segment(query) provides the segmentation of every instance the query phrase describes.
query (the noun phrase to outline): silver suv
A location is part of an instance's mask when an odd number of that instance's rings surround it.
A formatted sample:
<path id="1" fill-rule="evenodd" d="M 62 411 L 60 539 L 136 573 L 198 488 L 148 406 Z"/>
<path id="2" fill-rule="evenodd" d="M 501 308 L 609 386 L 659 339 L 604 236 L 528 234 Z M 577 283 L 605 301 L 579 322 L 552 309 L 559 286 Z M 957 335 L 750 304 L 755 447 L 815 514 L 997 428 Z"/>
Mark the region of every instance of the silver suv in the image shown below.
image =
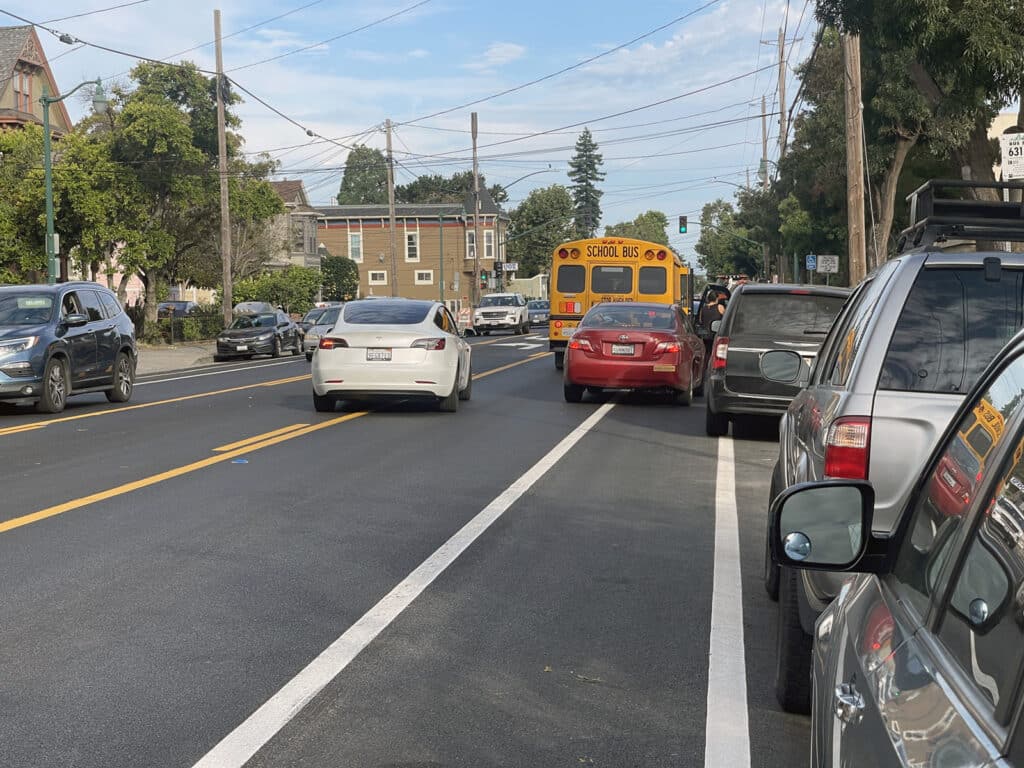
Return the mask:
<path id="1" fill-rule="evenodd" d="M 781 420 L 779 458 L 772 477 L 769 503 L 787 487 L 803 482 L 834 478 L 870 480 L 875 492 L 873 529 L 890 531 L 898 512 L 906 506 L 916 473 L 985 367 L 1024 324 L 1024 254 L 997 252 L 964 252 L 963 240 L 1024 240 L 1020 204 L 940 199 L 937 190 L 967 187 L 971 182 L 929 182 L 911 195 L 913 226 L 902 235 L 901 244 L 910 250 L 881 266 L 857 288 L 834 323 L 810 371 L 792 351 L 769 352 L 762 359 L 762 371 L 768 379 L 805 384 Z M 841 574 L 778 568 L 771 562 L 766 538 L 765 585 L 769 595 L 779 600 L 776 695 L 785 710 L 807 712 L 810 702 L 811 638 L 815 622 L 843 584 Z"/>

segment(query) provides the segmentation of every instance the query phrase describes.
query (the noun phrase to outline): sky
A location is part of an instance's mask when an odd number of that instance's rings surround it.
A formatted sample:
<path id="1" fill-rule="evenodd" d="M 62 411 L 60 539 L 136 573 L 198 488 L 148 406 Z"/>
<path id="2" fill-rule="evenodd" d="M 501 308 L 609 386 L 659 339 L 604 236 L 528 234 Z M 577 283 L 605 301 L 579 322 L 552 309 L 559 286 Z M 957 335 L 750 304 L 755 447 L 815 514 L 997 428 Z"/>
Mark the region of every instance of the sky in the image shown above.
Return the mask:
<path id="1" fill-rule="evenodd" d="M 478 112 L 480 169 L 489 183 L 507 184 L 512 208 L 534 188 L 567 182 L 567 164 L 580 131 L 589 126 L 604 158 L 603 225 L 626 221 L 651 208 L 669 216 L 671 243 L 691 259 L 701 206 L 717 198 L 731 199 L 738 185 L 755 182 L 761 150 L 760 100 L 765 95 L 769 112 L 778 112 L 778 34 L 785 27 L 788 53 L 786 100 L 788 110 L 799 88 L 794 69 L 811 51 L 816 24 L 809 0 L 706 0 L 622 2 L 609 0 L 531 0 L 489 5 L 461 0 L 221 0 L 224 68 L 232 79 L 294 123 L 247 96 L 237 108 L 247 152 L 267 151 L 280 162 L 280 178 L 303 178 L 313 205 L 328 205 L 338 189 L 348 146 L 356 142 L 384 149 L 383 121 L 392 119 L 398 184 L 426 173 L 451 173 L 471 168 L 470 112 Z M 205 69 L 214 70 L 213 7 L 195 0 L 143 0 L 104 13 L 90 13 L 132 0 L 58 0 L 45 3 L 9 0 L 2 8 L 43 26 L 38 32 L 62 92 L 98 76 L 127 84 L 133 58 L 93 47 L 63 44 L 53 32 L 134 55 L 173 61 L 189 59 Z M 778 116 L 768 117 L 769 159 L 778 157 Z M 75 121 L 91 107 L 73 96 L 67 106 Z M 689 215 L 691 234 L 676 235 L 678 215 Z M 308 138 L 305 128 L 336 143 Z"/>

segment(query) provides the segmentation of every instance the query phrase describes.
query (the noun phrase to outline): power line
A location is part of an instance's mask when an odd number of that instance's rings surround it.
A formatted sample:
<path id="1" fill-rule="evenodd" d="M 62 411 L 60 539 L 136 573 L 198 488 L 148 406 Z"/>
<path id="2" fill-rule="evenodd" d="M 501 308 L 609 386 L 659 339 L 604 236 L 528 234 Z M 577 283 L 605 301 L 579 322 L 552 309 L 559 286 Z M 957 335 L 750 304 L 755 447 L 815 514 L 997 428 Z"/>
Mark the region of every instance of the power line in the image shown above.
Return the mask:
<path id="1" fill-rule="evenodd" d="M 76 14 L 49 20 L 42 22 L 44 24 L 49 24 L 72 19 L 80 18 L 103 13 L 128 7 L 143 4 L 151 0 L 132 0 L 129 2 L 125 2 L 114 6 Z"/>
<path id="2" fill-rule="evenodd" d="M 720 0 L 710 0 L 698 8 L 644 33 L 626 42 L 569 66 L 527 82 L 504 90 L 488 96 L 477 99 L 404 122 L 397 123 L 397 125 L 404 125 L 419 122 L 470 107 L 526 88 L 553 78 L 586 65 L 625 48 L 680 22 L 685 20 L 722 1 Z"/>

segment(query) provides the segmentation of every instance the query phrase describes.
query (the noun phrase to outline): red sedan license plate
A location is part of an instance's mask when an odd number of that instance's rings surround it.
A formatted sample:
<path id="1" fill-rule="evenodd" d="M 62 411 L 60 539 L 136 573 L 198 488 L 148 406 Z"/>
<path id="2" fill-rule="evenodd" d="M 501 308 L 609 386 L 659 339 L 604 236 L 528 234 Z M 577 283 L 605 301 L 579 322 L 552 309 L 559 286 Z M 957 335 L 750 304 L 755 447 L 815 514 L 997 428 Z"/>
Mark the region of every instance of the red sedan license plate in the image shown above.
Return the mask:
<path id="1" fill-rule="evenodd" d="M 389 348 L 368 348 L 366 351 L 366 361 L 390 361 L 392 358 L 392 350 Z"/>
<path id="2" fill-rule="evenodd" d="M 611 350 L 612 354 L 615 355 L 632 356 L 634 353 L 634 345 L 630 344 L 613 344 Z"/>

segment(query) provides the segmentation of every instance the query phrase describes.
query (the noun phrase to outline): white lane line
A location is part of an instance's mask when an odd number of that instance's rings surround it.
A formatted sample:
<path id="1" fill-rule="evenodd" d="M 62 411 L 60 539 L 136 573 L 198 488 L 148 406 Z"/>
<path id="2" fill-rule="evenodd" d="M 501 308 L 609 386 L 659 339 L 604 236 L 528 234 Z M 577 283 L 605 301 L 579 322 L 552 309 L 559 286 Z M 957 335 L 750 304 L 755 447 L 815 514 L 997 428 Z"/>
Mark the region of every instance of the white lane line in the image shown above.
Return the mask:
<path id="1" fill-rule="evenodd" d="M 750 768 L 750 754 L 743 624 L 741 567 L 735 482 L 734 442 L 727 438 L 719 438 L 718 443 L 718 457 L 716 485 L 715 548 L 711 621 L 704 768 Z"/>
<path id="2" fill-rule="evenodd" d="M 338 675 L 493 523 L 497 520 L 606 416 L 615 404 L 605 403 L 467 523 L 307 666 L 196 763 L 194 768 L 240 768 L 283 728 L 329 683 Z"/>
<path id="3" fill-rule="evenodd" d="M 146 385 L 179 381 L 189 379 L 218 375 L 222 375 L 241 371 L 256 370 L 284 365 L 293 364 L 300 361 L 294 359 L 285 361 L 242 367 L 226 368 L 208 372 L 147 381 L 135 382 L 134 386 L 138 387 Z M 150 376 L 161 375 L 157 373 L 144 375 Z"/>

